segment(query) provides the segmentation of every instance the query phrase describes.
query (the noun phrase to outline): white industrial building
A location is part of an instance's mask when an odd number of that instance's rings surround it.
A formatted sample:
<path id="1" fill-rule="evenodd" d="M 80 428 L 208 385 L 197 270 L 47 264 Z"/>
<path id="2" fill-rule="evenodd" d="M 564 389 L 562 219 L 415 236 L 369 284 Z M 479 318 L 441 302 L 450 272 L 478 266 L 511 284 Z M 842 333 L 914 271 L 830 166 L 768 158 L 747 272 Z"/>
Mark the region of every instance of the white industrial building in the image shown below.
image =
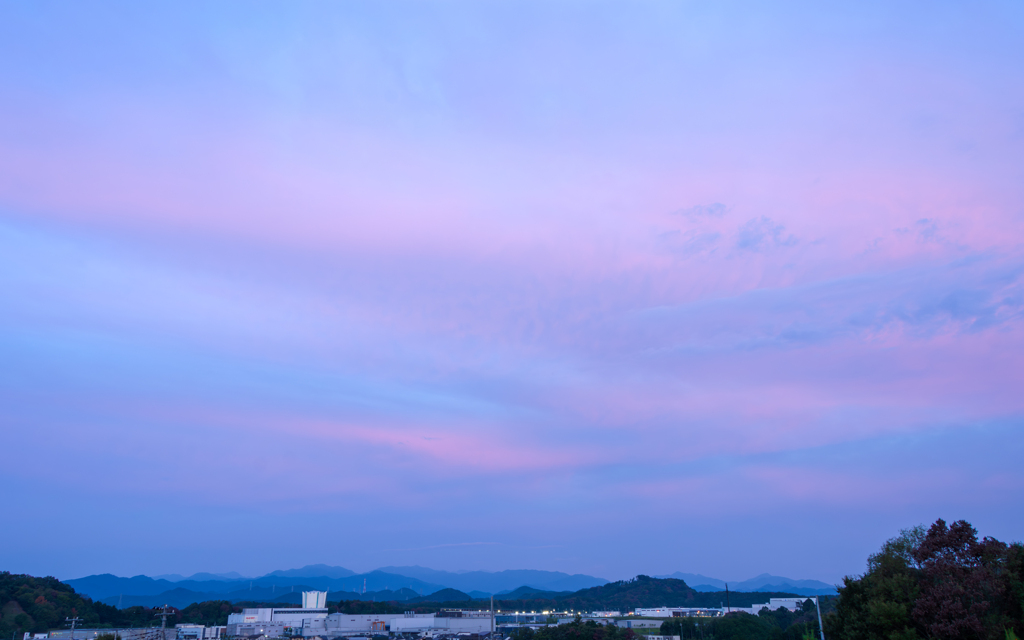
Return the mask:
<path id="1" fill-rule="evenodd" d="M 620 627 L 634 629 L 649 629 L 660 628 L 663 621 L 657 620 L 626 619 L 618 620 L 616 624 Z"/>
<path id="2" fill-rule="evenodd" d="M 175 640 L 221 640 L 221 638 L 226 636 L 226 626 L 210 626 L 191 624 L 177 624 L 175 627 Z"/>
<path id="3" fill-rule="evenodd" d="M 375 633 L 386 633 L 392 620 L 404 614 L 349 614 L 337 613 L 328 615 L 326 618 L 310 620 L 302 627 L 302 635 L 306 637 L 318 636 L 323 637 L 338 637 L 350 635 L 367 635 Z"/>
<path id="4" fill-rule="evenodd" d="M 723 614 L 722 610 L 715 608 L 698 608 L 676 607 L 661 607 L 657 608 L 638 608 L 634 610 L 634 615 L 638 617 L 663 618 L 686 617 L 710 617 L 719 616 Z"/>
<path id="5" fill-rule="evenodd" d="M 307 624 L 312 625 L 327 618 L 326 598 L 327 592 L 312 591 L 302 593 L 302 608 L 262 608 L 244 609 L 240 614 L 229 614 L 226 635 L 234 637 L 278 637 L 304 635 L 303 629 Z"/>
<path id="6" fill-rule="evenodd" d="M 474 633 L 478 634 L 491 632 L 493 617 L 489 611 L 442 611 L 436 614 L 417 614 L 407 613 L 402 616 L 392 619 L 389 630 L 394 633 Z"/>
<path id="7" fill-rule="evenodd" d="M 242 613 L 229 615 L 227 630 L 227 635 L 233 637 L 279 637 L 297 635 L 303 635 L 302 630 L 304 626 L 326 618 L 328 614 L 328 609 L 311 609 L 289 608 L 283 609 L 262 608 L 258 609 L 243 609 Z"/>
<path id="8" fill-rule="evenodd" d="M 428 635 L 471 633 L 477 634 L 490 633 L 494 619 L 489 611 L 444 610 L 436 614 L 347 614 L 341 613 L 329 614 L 326 605 L 326 592 L 305 592 L 303 596 L 303 608 L 270 608 L 244 609 L 241 614 L 230 614 L 225 634 L 232 637 L 269 638 L 300 636 L 306 638 L 333 638 L 392 633 L 423 633 Z M 217 638 L 200 637 L 192 625 L 183 625 L 177 640 L 221 640 Z"/>
<path id="9" fill-rule="evenodd" d="M 781 607 L 783 607 L 791 611 L 795 612 L 801 609 L 804 603 L 810 598 L 813 602 L 813 598 L 803 597 L 797 597 L 793 598 L 771 598 L 767 604 L 756 604 L 750 607 L 742 608 L 732 607 L 731 611 L 740 611 L 756 615 L 764 608 L 774 611 Z"/>
<path id="10" fill-rule="evenodd" d="M 677 607 L 639 608 L 635 609 L 634 615 L 638 617 L 665 618 L 701 616 L 720 616 L 728 612 L 743 612 L 756 615 L 764 608 L 774 611 L 782 607 L 794 612 L 800 610 L 803 605 L 810 597 L 771 598 L 767 604 L 756 604 L 750 607 L 711 608 L 687 608 Z"/>

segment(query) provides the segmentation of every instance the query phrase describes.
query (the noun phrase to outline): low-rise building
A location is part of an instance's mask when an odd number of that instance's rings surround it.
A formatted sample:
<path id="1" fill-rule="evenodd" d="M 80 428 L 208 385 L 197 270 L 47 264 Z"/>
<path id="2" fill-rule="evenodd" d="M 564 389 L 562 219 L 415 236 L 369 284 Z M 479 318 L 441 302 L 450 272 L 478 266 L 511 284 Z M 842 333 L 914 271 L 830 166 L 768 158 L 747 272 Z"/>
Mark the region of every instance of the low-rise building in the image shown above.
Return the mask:
<path id="1" fill-rule="evenodd" d="M 391 620 L 390 629 L 391 633 L 421 633 L 425 632 L 436 633 L 468 633 L 473 634 L 490 633 L 493 619 L 491 613 L 486 611 L 444 610 L 436 614 L 421 614 L 407 613 L 400 617 L 396 617 Z"/>
<path id="2" fill-rule="evenodd" d="M 661 618 L 692 617 L 712 617 L 724 614 L 720 609 L 712 608 L 667 607 L 660 607 L 658 608 L 636 608 L 633 614 L 638 617 Z"/>
<path id="3" fill-rule="evenodd" d="M 318 620 L 324 620 L 328 615 L 328 610 L 324 608 L 255 608 L 245 609 L 240 613 L 229 614 L 226 635 L 233 637 L 266 637 L 270 638 L 303 635 L 302 628 L 308 624 L 313 624 Z"/>
<path id="4" fill-rule="evenodd" d="M 185 624 L 178 624 L 175 626 L 176 632 L 176 640 L 204 640 L 205 625 Z"/>
<path id="5" fill-rule="evenodd" d="M 792 597 L 790 598 L 770 598 L 769 602 L 764 604 L 757 604 L 744 608 L 732 607 L 730 611 L 739 611 L 757 615 L 762 609 L 766 608 L 772 612 L 780 608 L 785 608 L 794 612 L 800 610 L 805 602 L 814 599 L 806 597 Z"/>
<path id="6" fill-rule="evenodd" d="M 660 628 L 662 624 L 662 620 L 628 619 L 617 620 L 617 624 L 619 627 L 635 629 L 649 629 Z"/>
<path id="7" fill-rule="evenodd" d="M 226 635 L 226 626 L 210 626 L 191 624 L 177 624 L 175 627 L 175 640 L 219 640 Z"/>
<path id="8" fill-rule="evenodd" d="M 379 633 L 386 633 L 390 628 L 390 624 L 393 619 L 404 616 L 401 614 L 352 614 L 334 613 L 322 619 L 309 620 L 302 628 L 302 636 L 311 637 L 315 636 L 332 638 L 336 637 L 355 636 Z"/>

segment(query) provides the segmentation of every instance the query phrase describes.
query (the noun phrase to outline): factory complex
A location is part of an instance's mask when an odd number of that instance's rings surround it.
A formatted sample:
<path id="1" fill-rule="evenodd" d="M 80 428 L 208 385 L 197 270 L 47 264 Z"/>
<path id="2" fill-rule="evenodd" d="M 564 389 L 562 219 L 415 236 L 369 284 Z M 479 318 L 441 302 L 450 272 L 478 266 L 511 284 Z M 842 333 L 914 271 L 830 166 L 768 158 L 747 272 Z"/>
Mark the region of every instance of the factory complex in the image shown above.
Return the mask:
<path id="1" fill-rule="evenodd" d="M 662 640 L 661 636 L 649 635 L 658 631 L 665 620 L 680 617 L 718 617 L 730 612 L 743 612 L 755 615 L 764 608 L 775 610 L 781 607 L 794 611 L 799 610 L 808 598 L 773 598 L 767 603 L 744 608 L 694 608 L 674 607 L 640 608 L 624 615 L 620 611 L 568 612 L 520 612 L 444 609 L 436 613 L 360 614 L 330 613 L 326 605 L 327 592 L 312 591 L 302 593 L 302 607 L 280 607 L 248 608 L 228 616 L 227 626 L 208 626 L 193 624 L 178 624 L 175 628 L 58 630 L 45 634 L 25 634 L 24 640 L 95 640 L 102 635 L 112 635 L 118 640 L 205 640 L 295 638 L 323 640 L 343 638 L 353 640 L 382 636 L 387 637 L 476 640 L 482 638 L 504 638 L 523 628 L 537 628 L 573 622 L 577 617 L 603 625 L 615 625 L 636 630 L 651 640 Z"/>
<path id="2" fill-rule="evenodd" d="M 436 613 L 360 614 L 330 613 L 326 610 L 326 592 L 305 592 L 303 596 L 303 608 L 272 608 L 246 609 L 241 613 L 230 615 L 224 635 L 233 638 L 350 638 L 391 635 L 439 638 L 456 636 L 489 637 L 505 637 L 520 628 L 540 628 L 555 624 L 566 624 L 576 619 L 576 612 L 516 612 L 480 610 L 443 610 Z M 771 598 L 768 603 L 742 608 L 694 608 L 676 607 L 638 608 L 624 615 L 618 611 L 598 611 L 577 614 L 584 620 L 650 632 L 660 628 L 665 619 L 681 617 L 718 617 L 731 611 L 757 614 L 763 607 L 773 610 L 783 607 L 792 611 L 798 611 L 808 598 Z M 179 637 L 175 640 L 209 640 L 201 637 Z"/>

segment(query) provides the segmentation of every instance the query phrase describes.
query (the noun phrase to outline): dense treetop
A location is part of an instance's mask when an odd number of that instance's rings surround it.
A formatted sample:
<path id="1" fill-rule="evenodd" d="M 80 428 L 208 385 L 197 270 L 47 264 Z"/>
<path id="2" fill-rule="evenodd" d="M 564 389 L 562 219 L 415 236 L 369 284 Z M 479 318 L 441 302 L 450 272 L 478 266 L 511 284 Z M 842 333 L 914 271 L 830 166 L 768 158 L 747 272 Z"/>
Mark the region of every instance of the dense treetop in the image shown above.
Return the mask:
<path id="1" fill-rule="evenodd" d="M 940 518 L 927 531 L 922 527 L 906 530 L 883 545 L 880 551 L 869 558 L 867 572 L 859 578 L 846 577 L 841 588 L 835 614 L 825 621 L 826 635 L 830 640 L 1003 640 L 1020 634 L 1024 628 L 1024 547 L 1019 543 L 1007 544 L 989 537 L 978 540 L 977 531 L 966 521 L 958 521 L 949 526 Z"/>

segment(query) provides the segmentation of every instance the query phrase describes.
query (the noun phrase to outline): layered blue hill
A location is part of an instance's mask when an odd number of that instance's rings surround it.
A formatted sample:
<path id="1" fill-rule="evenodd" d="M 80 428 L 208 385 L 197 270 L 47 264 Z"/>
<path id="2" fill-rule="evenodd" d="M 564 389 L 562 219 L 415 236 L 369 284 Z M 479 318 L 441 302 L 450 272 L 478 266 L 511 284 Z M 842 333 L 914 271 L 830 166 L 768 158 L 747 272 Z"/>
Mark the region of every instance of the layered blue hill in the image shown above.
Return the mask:
<path id="1" fill-rule="evenodd" d="M 256 578 L 242 578 L 236 573 L 220 574 L 200 573 L 187 577 L 169 575 L 156 578 L 141 575 L 128 578 L 105 574 L 64 581 L 78 592 L 100 601 L 120 607 L 170 605 L 178 607 L 208 600 L 228 600 L 234 602 L 279 602 L 283 604 L 299 604 L 303 590 L 328 590 L 330 600 L 427 601 L 488 598 L 491 594 L 505 598 L 556 598 L 585 589 L 606 585 L 607 580 L 587 575 L 535 570 L 451 572 L 416 566 L 390 566 L 366 573 L 358 574 L 346 568 L 320 564 L 287 570 L 278 570 Z M 799 595 L 835 595 L 835 586 L 815 580 L 798 580 L 765 574 L 729 585 L 729 589 L 736 592 L 783 592 Z M 659 577 L 680 579 L 699 593 L 725 590 L 725 581 L 703 575 L 679 573 Z"/>
<path id="2" fill-rule="evenodd" d="M 757 577 L 742 581 L 728 583 L 729 590 L 740 592 L 786 592 L 801 596 L 822 595 L 833 595 L 837 593 L 835 586 L 816 580 L 798 580 L 767 574 L 762 574 Z M 670 575 L 662 575 L 656 577 L 682 579 L 696 591 L 704 592 L 721 591 L 726 588 L 726 581 L 698 574 L 677 572 Z"/>

